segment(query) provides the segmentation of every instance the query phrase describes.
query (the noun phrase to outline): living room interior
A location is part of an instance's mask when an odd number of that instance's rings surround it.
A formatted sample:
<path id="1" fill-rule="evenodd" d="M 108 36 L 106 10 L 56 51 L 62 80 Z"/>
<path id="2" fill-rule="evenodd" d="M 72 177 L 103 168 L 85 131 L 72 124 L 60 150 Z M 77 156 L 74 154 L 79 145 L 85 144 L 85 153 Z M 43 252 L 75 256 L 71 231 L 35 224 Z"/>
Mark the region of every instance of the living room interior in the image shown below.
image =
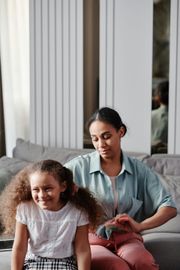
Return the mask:
<path id="1" fill-rule="evenodd" d="M 85 127 L 85 122 L 96 108 L 104 106 L 114 107 L 121 115 L 128 128 L 128 135 L 123 144 L 124 150 L 151 153 L 151 127 L 152 89 L 157 82 L 163 79 L 169 79 L 168 146 L 167 153 L 172 154 L 180 154 L 179 136 L 180 130 L 178 118 L 179 108 L 179 61 L 178 2 L 170 1 L 136 1 L 132 3 L 128 1 L 71 1 L 23 1 L 22 5 L 4 1 L 1 10 L 1 51 L 2 101 L 3 111 L 1 115 L 2 137 L 3 142 L 1 148 L 6 147 L 6 154 L 11 155 L 17 138 L 21 138 L 45 145 L 78 148 L 82 148 L 90 143 Z M 164 24 L 161 23 L 164 17 Z"/>
<path id="2" fill-rule="evenodd" d="M 8 0 L 2 0 L 0 4 L 0 57 L 1 63 L 0 97 L 1 101 L 0 110 L 0 169 L 7 168 L 9 173 L 13 175 L 22 167 L 33 160 L 35 154 L 38 158 L 47 157 L 62 158 L 63 161 L 92 147 L 90 138 L 85 128 L 85 124 L 90 115 L 99 107 L 108 106 L 115 108 L 121 115 L 128 128 L 127 136 L 123 140 L 123 149 L 145 162 L 165 178 L 179 207 L 180 203 L 180 173 L 179 169 L 180 163 L 180 123 L 178 119 L 180 112 L 180 53 L 180 8 L 179 1 L 173 0 L 152 0 L 148 1 L 140 0 L 105 0 L 55 0 L 51 1 L 29 0 L 12 1 Z M 151 159 L 151 118 L 153 91 L 158 83 L 167 79 L 169 83 L 168 136 L 167 149 Z M 166 260 L 162 269 L 178 270 L 179 263 L 176 252 L 180 244 L 179 213 L 177 219 L 168 227 L 163 227 L 160 238 L 156 238 L 158 230 L 147 235 L 147 246 L 154 251 L 161 250 L 160 261 L 165 260 L 164 256 L 166 251 L 162 246 L 170 245 L 174 253 L 170 258 L 176 262 L 170 268 Z M 58 149 L 72 149 L 62 155 Z M 167 232 L 168 236 L 164 242 L 160 243 Z M 173 239 L 169 244 L 167 238 Z"/>

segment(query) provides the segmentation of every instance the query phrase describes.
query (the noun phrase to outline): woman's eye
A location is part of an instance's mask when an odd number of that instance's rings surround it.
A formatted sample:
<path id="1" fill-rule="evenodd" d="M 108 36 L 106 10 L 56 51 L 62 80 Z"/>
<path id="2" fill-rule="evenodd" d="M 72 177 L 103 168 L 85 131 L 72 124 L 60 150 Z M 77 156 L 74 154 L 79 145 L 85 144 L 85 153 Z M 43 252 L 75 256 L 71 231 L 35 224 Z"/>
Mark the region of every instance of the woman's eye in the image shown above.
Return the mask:
<path id="1" fill-rule="evenodd" d="M 112 136 L 110 134 L 106 134 L 103 136 L 103 140 L 104 138 L 105 140 L 110 138 Z"/>
<path id="2" fill-rule="evenodd" d="M 97 141 L 99 140 L 95 137 L 91 137 L 92 141 L 96 142 Z"/>

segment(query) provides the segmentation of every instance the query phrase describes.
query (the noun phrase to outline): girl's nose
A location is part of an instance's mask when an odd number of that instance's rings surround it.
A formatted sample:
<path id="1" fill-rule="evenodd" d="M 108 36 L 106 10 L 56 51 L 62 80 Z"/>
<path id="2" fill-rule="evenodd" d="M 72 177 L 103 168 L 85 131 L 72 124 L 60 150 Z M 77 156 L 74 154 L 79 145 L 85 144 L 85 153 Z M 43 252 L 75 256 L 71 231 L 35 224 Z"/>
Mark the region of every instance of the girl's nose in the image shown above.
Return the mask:
<path id="1" fill-rule="evenodd" d="M 40 190 L 38 195 L 39 195 L 40 198 L 42 198 L 46 197 L 46 192 L 42 190 Z"/>

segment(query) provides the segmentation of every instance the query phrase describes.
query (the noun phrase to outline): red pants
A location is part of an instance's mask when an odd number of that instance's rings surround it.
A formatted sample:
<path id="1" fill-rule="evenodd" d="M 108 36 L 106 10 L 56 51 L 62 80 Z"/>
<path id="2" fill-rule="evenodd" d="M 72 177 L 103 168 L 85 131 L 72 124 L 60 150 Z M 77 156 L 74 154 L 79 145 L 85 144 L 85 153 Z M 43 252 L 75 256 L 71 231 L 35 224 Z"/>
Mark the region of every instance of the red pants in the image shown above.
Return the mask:
<path id="1" fill-rule="evenodd" d="M 121 234 L 113 238 L 117 240 L 106 240 L 99 237 L 93 234 L 89 234 L 89 240 L 91 245 L 92 261 L 92 265 L 91 269 L 94 270 L 151 270 L 155 270 L 159 269 L 158 265 L 156 264 L 152 255 L 146 250 L 144 246 L 142 237 L 136 233 L 130 232 L 131 233 Z"/>

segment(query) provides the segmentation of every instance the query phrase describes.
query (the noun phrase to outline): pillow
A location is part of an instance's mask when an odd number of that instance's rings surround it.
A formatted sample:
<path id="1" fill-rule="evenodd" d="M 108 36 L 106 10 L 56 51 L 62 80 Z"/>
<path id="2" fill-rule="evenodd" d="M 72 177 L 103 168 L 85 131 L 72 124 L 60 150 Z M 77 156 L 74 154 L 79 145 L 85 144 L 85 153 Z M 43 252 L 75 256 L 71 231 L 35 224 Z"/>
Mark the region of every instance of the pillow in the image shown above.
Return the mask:
<path id="1" fill-rule="evenodd" d="M 43 153 L 45 149 L 46 148 L 42 146 L 37 144 L 31 143 L 30 141 L 26 141 L 22 139 L 18 138 L 16 141 L 16 146 L 13 150 L 13 157 L 16 158 L 24 160 L 30 162 L 32 162 L 40 160 Z"/>
<path id="2" fill-rule="evenodd" d="M 2 192 L 5 187 L 10 181 L 12 177 L 12 173 L 8 170 L 3 168 L 0 168 L 0 193 Z"/>

